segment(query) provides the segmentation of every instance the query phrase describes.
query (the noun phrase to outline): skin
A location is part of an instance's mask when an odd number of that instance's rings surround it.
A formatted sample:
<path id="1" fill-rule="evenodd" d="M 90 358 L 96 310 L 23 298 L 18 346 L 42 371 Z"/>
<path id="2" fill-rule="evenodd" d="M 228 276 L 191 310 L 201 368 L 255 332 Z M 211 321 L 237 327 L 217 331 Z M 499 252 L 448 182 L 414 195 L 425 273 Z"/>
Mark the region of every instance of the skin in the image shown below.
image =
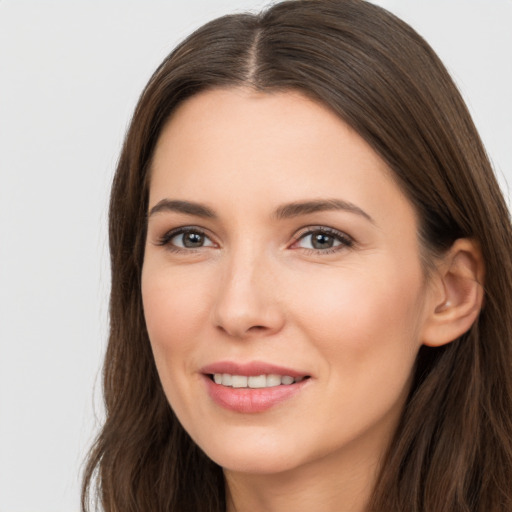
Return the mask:
<path id="1" fill-rule="evenodd" d="M 415 358 L 427 330 L 432 335 L 431 313 L 442 299 L 441 287 L 430 285 L 421 266 L 415 210 L 393 180 L 386 165 L 364 140 L 328 109 L 294 91 L 264 94 L 241 88 L 211 90 L 192 97 L 177 109 L 159 137 L 151 170 L 148 231 L 142 277 L 142 294 L 148 331 L 159 375 L 167 398 L 185 429 L 205 453 L 224 468 L 230 510 L 245 511 L 363 511 L 385 452 L 402 411 Z M 249 415 L 221 408 L 208 395 L 200 368 L 218 361 L 262 361 L 294 369 L 311 377 L 296 395 L 264 412 Z M 333 199 L 344 201 L 359 209 L 329 209 L 276 219 L 275 212 L 282 204 Z M 210 208 L 215 218 L 154 207 L 164 200 L 190 201 Z M 331 248 L 313 249 L 310 232 L 324 227 L 342 233 Z M 203 247 L 183 248 L 183 236 L 167 234 L 185 225 L 205 233 Z"/>

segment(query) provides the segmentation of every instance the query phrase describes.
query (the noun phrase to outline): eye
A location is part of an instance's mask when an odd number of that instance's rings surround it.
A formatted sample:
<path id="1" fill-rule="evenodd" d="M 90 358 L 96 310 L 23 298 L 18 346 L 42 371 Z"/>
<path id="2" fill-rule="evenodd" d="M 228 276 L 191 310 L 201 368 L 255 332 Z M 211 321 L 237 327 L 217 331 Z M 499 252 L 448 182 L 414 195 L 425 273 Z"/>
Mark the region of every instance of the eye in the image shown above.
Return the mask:
<path id="1" fill-rule="evenodd" d="M 211 239 L 201 230 L 197 228 L 178 228 L 180 229 L 170 231 L 159 240 L 158 245 L 167 246 L 171 249 L 178 250 L 196 249 L 206 247 L 215 246 Z"/>
<path id="2" fill-rule="evenodd" d="M 301 248 L 317 252 L 331 253 L 345 248 L 352 247 L 354 243 L 353 239 L 344 233 L 327 227 L 320 227 L 316 228 L 309 228 L 307 231 L 300 234 L 297 240 L 294 244 L 294 247 Z"/>

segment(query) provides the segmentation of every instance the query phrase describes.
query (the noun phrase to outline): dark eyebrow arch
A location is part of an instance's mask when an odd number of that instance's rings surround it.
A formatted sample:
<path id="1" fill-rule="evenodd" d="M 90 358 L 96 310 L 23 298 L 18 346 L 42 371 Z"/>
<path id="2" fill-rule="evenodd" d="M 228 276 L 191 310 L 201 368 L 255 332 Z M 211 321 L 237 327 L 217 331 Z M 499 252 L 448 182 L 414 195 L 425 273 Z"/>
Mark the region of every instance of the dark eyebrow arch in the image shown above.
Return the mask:
<path id="1" fill-rule="evenodd" d="M 148 218 L 157 213 L 167 211 L 176 212 L 200 217 L 207 218 L 216 218 L 216 215 L 214 211 L 207 207 L 198 203 L 186 201 L 178 200 L 163 199 L 150 209 L 148 214 Z"/>
<path id="2" fill-rule="evenodd" d="M 342 210 L 359 215 L 374 223 L 372 217 L 363 210 L 352 203 L 338 199 L 327 199 L 325 200 L 316 200 L 290 203 L 281 206 L 276 209 L 273 216 L 276 220 L 282 220 L 323 211 L 338 210 Z M 218 217 L 213 210 L 202 204 L 188 201 L 178 200 L 163 199 L 150 209 L 148 214 L 148 218 L 157 213 L 167 211 L 176 212 L 204 218 L 210 218 L 214 219 Z"/>
<path id="3" fill-rule="evenodd" d="M 277 220 L 292 218 L 317 212 L 333 210 L 341 210 L 356 214 L 361 216 L 373 223 L 375 223 L 371 216 L 363 210 L 354 204 L 340 199 L 328 199 L 324 200 L 318 200 L 299 202 L 295 202 L 281 206 L 275 211 L 274 216 Z"/>

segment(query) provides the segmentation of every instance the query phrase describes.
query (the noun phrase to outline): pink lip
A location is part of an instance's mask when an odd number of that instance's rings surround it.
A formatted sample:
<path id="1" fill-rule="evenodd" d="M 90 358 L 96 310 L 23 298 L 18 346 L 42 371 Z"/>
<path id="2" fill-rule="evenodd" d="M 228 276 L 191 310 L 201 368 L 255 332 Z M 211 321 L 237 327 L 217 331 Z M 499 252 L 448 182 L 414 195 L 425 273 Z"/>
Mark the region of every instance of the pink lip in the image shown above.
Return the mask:
<path id="1" fill-rule="evenodd" d="M 275 374 L 283 376 L 302 377 L 307 375 L 291 369 L 260 362 L 254 362 L 247 364 L 242 364 L 226 361 L 205 366 L 201 371 L 209 396 L 215 403 L 224 408 L 239 413 L 261 413 L 289 399 L 298 393 L 308 384 L 311 379 L 306 379 L 290 385 L 282 385 L 266 388 L 233 388 L 216 384 L 209 376 L 216 373 L 228 373 L 234 375 L 256 376 L 264 374 Z"/>

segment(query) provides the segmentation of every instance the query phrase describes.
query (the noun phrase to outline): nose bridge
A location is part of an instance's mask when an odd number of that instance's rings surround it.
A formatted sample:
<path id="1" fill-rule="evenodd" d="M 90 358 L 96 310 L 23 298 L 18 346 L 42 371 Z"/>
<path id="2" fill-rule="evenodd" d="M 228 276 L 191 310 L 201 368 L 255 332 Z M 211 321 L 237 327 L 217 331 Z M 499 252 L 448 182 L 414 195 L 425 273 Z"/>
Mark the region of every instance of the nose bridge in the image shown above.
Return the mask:
<path id="1" fill-rule="evenodd" d="M 218 286 L 214 311 L 214 321 L 217 327 L 234 337 L 242 338 L 257 333 L 267 333 L 275 332 L 282 327 L 283 316 L 278 303 L 276 293 L 272 259 L 267 252 L 259 245 L 246 240 L 233 246 L 224 259 Z"/>

